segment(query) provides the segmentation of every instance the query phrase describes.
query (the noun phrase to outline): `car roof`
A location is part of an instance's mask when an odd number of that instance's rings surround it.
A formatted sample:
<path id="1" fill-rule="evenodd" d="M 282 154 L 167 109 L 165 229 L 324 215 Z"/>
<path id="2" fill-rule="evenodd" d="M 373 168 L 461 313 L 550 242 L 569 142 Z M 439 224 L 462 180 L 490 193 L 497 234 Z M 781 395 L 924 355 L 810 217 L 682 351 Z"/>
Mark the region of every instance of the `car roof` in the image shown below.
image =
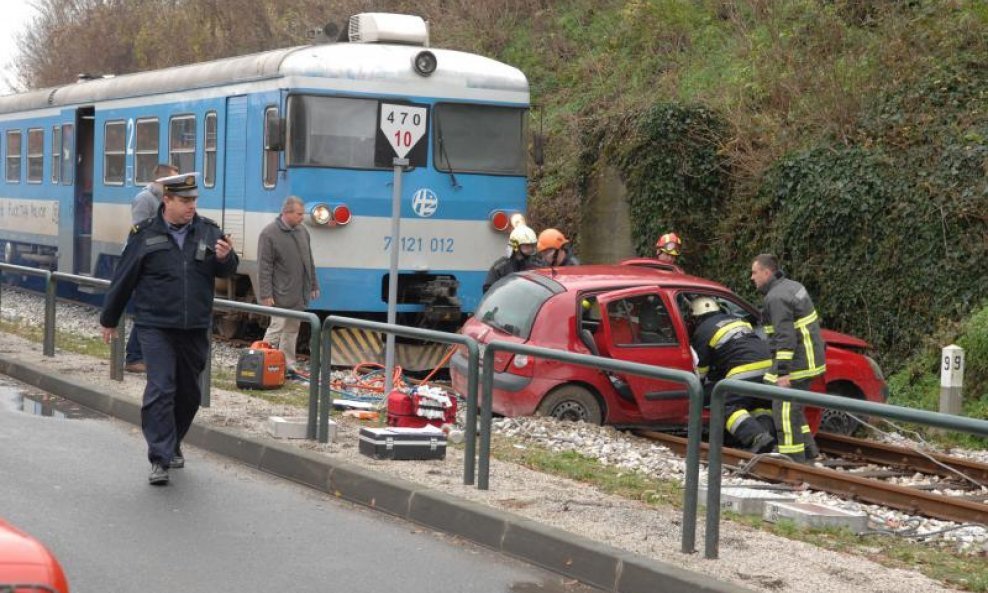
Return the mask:
<path id="1" fill-rule="evenodd" d="M 733 292 L 724 285 L 710 280 L 675 271 L 630 265 L 583 265 L 551 268 L 541 268 L 525 272 L 522 274 L 550 279 L 556 283 L 564 290 L 577 292 L 651 285 L 670 288 L 686 288 Z"/>

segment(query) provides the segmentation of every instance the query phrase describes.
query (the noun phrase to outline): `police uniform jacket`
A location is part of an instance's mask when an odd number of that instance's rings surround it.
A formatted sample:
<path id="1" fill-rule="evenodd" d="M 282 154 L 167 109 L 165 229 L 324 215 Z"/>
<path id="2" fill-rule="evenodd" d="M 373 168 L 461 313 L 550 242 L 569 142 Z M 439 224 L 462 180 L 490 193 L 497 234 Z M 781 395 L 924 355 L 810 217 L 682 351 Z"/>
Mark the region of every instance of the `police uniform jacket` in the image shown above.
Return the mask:
<path id="1" fill-rule="evenodd" d="M 99 323 L 104 327 L 116 327 L 128 301 L 132 296 L 136 325 L 174 329 L 203 329 L 209 327 L 211 320 L 215 277 L 231 277 L 236 271 L 239 259 L 232 249 L 225 261 L 217 261 L 214 246 L 223 233 L 214 221 L 195 214 L 181 249 L 171 235 L 159 209 L 158 215 L 135 225 L 132 229 L 103 306 Z"/>
<path id="2" fill-rule="evenodd" d="M 809 294 L 803 285 L 785 277 L 780 270 L 773 278 L 760 289 L 764 295 L 763 321 L 773 358 L 773 367 L 765 376 L 766 382 L 775 383 L 779 377 L 788 375 L 791 380 L 808 379 L 825 373 L 825 345 L 821 335 L 819 318 Z"/>
<path id="3" fill-rule="evenodd" d="M 697 370 L 700 377 L 713 381 L 729 378 L 742 380 L 762 377 L 772 364 L 772 360 L 768 345 L 755 333 L 749 321 L 724 313 L 710 313 L 699 318 L 691 340 L 691 344 L 697 356 Z"/>

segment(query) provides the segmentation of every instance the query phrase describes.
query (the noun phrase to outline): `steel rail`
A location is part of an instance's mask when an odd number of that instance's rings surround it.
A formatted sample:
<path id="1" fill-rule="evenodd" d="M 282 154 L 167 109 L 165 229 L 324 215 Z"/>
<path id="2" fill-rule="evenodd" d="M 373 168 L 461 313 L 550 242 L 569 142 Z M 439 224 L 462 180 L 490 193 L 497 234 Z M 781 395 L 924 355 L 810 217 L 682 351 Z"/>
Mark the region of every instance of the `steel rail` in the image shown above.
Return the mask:
<path id="1" fill-rule="evenodd" d="M 820 432 L 814 437 L 821 451 L 846 459 L 867 461 L 871 463 L 896 467 L 949 478 L 959 478 L 958 473 L 968 477 L 982 484 L 988 484 L 988 464 L 932 452 L 923 452 L 910 448 L 824 432 Z M 953 472 L 943 466 L 953 467 Z"/>
<path id="2" fill-rule="evenodd" d="M 865 478 L 829 469 L 808 466 L 771 457 L 764 457 L 749 469 L 747 476 L 797 485 L 804 483 L 815 489 L 873 504 L 881 505 L 915 514 L 962 523 L 976 523 L 988 525 L 988 505 L 960 498 L 945 496 Z M 686 438 L 650 431 L 634 431 L 640 436 L 661 442 L 678 454 L 685 454 L 688 442 Z M 723 452 L 723 462 L 742 466 L 754 457 L 752 453 L 724 447 Z M 701 443 L 701 457 L 707 458 L 708 443 Z"/>

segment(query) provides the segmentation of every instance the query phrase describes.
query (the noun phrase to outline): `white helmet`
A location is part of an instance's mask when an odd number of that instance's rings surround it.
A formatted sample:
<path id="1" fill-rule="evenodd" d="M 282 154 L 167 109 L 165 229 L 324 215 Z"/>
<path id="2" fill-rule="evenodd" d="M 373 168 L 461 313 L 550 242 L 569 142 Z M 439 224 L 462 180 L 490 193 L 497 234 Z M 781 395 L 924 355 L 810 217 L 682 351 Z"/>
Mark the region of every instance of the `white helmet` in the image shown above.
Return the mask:
<path id="1" fill-rule="evenodd" d="M 516 227 L 509 235 L 509 245 L 513 251 L 517 251 L 521 245 L 537 245 L 538 239 L 533 229 L 523 224 Z"/>
<path id="2" fill-rule="evenodd" d="M 712 297 L 701 296 L 692 300 L 691 305 L 691 312 L 693 317 L 699 317 L 710 313 L 719 312 L 720 308 L 716 301 Z"/>

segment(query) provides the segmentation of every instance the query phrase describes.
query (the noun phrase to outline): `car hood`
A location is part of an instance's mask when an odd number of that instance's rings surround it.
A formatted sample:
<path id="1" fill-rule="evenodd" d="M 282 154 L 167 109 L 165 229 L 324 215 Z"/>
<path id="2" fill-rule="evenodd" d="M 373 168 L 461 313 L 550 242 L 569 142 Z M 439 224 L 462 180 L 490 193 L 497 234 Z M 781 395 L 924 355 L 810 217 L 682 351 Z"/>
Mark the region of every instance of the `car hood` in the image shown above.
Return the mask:
<path id="1" fill-rule="evenodd" d="M 825 343 L 828 345 L 840 347 L 860 349 L 870 349 L 871 345 L 865 341 L 850 335 L 826 329 L 821 329 L 821 335 Z"/>

